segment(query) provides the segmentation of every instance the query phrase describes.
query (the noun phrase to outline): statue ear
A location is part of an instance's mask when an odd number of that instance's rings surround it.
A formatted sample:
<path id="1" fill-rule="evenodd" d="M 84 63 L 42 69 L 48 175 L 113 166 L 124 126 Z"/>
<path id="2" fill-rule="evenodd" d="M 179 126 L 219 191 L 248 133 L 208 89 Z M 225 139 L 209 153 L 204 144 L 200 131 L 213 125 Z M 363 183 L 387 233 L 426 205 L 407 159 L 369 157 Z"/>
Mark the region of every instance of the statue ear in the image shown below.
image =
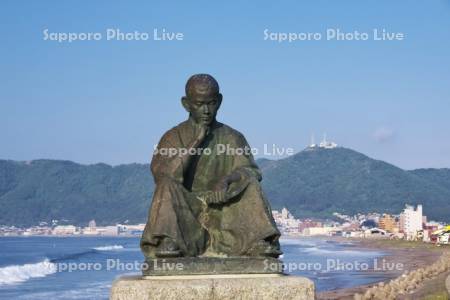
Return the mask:
<path id="1" fill-rule="evenodd" d="M 184 95 L 181 99 L 182 104 L 186 111 L 189 112 L 190 112 L 190 108 L 189 99 L 185 96 Z"/>
<path id="2" fill-rule="evenodd" d="M 221 93 L 219 93 L 218 96 L 217 101 L 218 99 L 218 105 L 217 109 L 219 109 L 221 105 L 223 97 Z"/>

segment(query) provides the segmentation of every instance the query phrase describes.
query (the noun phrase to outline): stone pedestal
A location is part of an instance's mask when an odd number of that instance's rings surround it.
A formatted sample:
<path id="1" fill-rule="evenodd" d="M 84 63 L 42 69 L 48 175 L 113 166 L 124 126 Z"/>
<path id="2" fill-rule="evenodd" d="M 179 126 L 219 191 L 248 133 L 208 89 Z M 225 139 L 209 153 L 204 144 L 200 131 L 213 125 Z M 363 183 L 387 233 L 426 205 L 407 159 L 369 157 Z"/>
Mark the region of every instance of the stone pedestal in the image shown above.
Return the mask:
<path id="1" fill-rule="evenodd" d="M 449 294 L 450 296 L 450 275 L 449 275 L 446 280 L 446 287 Z"/>
<path id="2" fill-rule="evenodd" d="M 315 295 L 314 283 L 309 279 L 302 277 L 273 274 L 253 274 L 249 275 L 239 274 L 227 274 L 223 275 L 196 275 L 174 276 L 125 276 L 121 277 L 114 282 L 112 287 L 110 300 L 151 300 L 155 299 L 178 300 L 223 300 L 246 299 L 289 300 L 293 299 L 302 300 L 313 300 Z"/>
<path id="3" fill-rule="evenodd" d="M 222 258 L 214 257 L 178 257 L 176 258 L 162 258 L 147 259 L 143 265 L 142 272 L 144 276 L 169 276 L 192 275 L 212 275 L 235 274 L 283 274 L 283 265 L 280 259 L 268 257 L 226 257 Z"/>

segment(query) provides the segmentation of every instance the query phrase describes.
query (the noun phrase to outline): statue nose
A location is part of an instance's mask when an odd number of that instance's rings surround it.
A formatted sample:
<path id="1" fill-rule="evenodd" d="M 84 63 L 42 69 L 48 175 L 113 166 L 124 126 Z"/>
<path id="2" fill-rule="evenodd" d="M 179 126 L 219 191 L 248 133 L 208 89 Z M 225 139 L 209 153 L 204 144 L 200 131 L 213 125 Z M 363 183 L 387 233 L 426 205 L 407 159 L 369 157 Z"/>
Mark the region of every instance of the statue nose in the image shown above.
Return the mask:
<path id="1" fill-rule="evenodd" d="M 209 114 L 209 109 L 207 105 L 204 105 L 203 108 L 203 113 L 208 114 Z"/>

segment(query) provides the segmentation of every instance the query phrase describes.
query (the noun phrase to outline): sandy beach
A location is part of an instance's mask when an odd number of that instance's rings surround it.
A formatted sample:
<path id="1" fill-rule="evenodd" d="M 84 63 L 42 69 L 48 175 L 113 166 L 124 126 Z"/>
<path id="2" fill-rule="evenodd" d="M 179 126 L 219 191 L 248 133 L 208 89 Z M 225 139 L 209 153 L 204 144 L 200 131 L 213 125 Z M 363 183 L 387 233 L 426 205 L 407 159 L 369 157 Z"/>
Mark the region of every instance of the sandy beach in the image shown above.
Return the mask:
<path id="1" fill-rule="evenodd" d="M 361 249 L 374 250 L 373 249 L 387 251 L 387 255 L 382 258 L 382 261 L 388 265 L 392 265 L 396 264 L 403 267 L 396 269 L 383 271 L 387 278 L 381 285 L 385 284 L 394 278 L 401 276 L 405 273 L 429 266 L 436 262 L 445 251 L 450 251 L 450 247 L 438 247 L 434 245 L 420 242 L 411 242 L 394 240 L 364 239 L 355 239 L 333 238 L 335 240 L 348 242 L 352 242 L 357 247 Z M 415 290 L 406 295 L 399 296 L 398 299 L 449 299 L 445 285 L 445 281 L 450 272 L 446 272 L 432 279 L 426 280 Z M 378 283 L 373 284 L 317 293 L 317 299 L 354 299 L 355 294 L 364 294 L 368 288 L 378 285 Z M 368 272 L 381 272 L 372 270 Z"/>

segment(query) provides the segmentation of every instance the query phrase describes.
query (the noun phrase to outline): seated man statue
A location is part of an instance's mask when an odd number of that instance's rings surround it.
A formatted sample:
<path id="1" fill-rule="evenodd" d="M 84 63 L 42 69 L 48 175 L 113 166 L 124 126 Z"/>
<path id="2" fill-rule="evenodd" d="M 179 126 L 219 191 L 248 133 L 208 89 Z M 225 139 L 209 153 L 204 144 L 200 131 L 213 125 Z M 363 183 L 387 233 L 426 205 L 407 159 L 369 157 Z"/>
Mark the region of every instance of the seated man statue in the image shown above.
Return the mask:
<path id="1" fill-rule="evenodd" d="M 218 83 L 212 76 L 205 74 L 197 74 L 188 79 L 185 90 L 186 95 L 180 101 L 189 114 L 188 119 L 164 134 L 155 150 L 151 165 L 151 169 L 156 185 L 147 223 L 141 241 L 141 248 L 146 258 L 193 257 L 267 257 L 277 258 L 281 254 L 278 239 L 280 234 L 276 227 L 269 204 L 260 187 L 261 174 L 254 160 L 247 142 L 242 134 L 228 126 L 217 121 L 216 115 L 222 101 Z"/>

